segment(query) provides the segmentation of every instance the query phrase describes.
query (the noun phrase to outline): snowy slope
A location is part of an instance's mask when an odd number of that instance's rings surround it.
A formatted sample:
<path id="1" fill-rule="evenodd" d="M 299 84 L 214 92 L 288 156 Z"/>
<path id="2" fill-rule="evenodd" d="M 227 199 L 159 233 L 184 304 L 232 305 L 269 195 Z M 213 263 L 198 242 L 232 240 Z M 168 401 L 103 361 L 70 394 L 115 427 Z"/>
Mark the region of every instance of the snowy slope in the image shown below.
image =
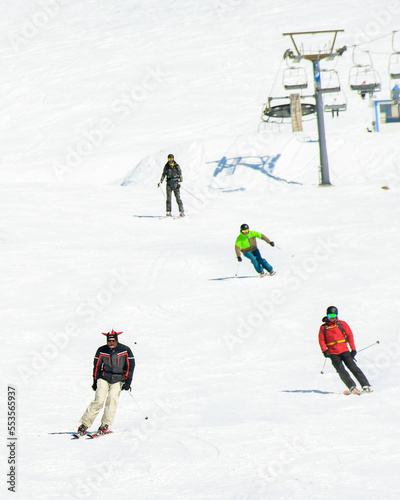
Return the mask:
<path id="1" fill-rule="evenodd" d="M 1 154 L 1 288 L 3 329 L 1 419 L 6 429 L 6 387 L 16 386 L 18 407 L 17 495 L 24 500 L 114 498 L 142 500 L 185 499 L 263 500 L 268 499 L 398 499 L 400 338 L 396 324 L 399 291 L 399 142 L 395 134 L 367 134 L 373 116 L 369 103 L 348 89 L 347 75 L 353 63 L 350 48 L 337 63 L 349 110 L 335 120 L 328 115 L 325 120 L 332 187 L 319 187 L 316 120 L 308 121 L 302 134 L 292 134 L 289 126 L 259 126 L 262 105 L 280 81 L 278 74 L 283 54 L 291 42 L 281 34 L 289 31 L 344 29 L 337 42 L 370 51 L 382 79 L 381 98 L 389 98 L 388 58 L 392 50 L 390 33 L 400 27 L 400 9 L 395 2 L 345 1 L 190 1 L 54 0 L 18 3 L 7 0 L 0 5 L 2 70 L 0 106 Z M 109 329 L 123 330 L 121 341 L 132 347 L 137 361 L 132 396 L 122 392 L 112 434 L 99 440 L 70 442 L 70 436 L 91 398 L 92 357 Z M 325 366 L 317 341 L 318 328 L 327 306 L 334 304 L 353 329 L 358 350 L 373 345 L 356 357 L 375 389 L 371 395 L 343 397 L 344 386 L 328 362 Z M 260 242 L 261 253 L 275 267 L 276 276 L 259 280 L 249 262 L 236 263 L 233 244 L 243 221 L 276 242 L 274 249 Z M 167 156 L 172 151 L 183 170 L 182 197 L 188 217 L 181 220 L 158 220 L 166 208 L 162 189 L 156 188 Z M 6 430 L 0 454 L 2 478 L 9 472 Z M 3 480 L 0 497 L 12 496 Z"/>

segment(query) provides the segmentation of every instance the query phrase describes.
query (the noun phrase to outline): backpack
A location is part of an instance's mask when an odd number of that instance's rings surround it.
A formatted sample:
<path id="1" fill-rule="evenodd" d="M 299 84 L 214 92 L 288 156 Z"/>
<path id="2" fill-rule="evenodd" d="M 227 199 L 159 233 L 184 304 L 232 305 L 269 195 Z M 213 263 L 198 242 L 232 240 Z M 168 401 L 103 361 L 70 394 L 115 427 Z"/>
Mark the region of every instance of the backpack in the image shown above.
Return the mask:
<path id="1" fill-rule="evenodd" d="M 344 340 L 334 341 L 336 342 L 330 343 L 328 345 L 326 338 L 327 325 L 325 322 L 324 327 L 324 337 L 326 346 L 334 345 L 338 343 L 342 343 L 347 342 L 347 337 L 341 324 L 340 320 L 338 320 L 337 323 L 337 325 L 342 333 L 344 337 Z"/>

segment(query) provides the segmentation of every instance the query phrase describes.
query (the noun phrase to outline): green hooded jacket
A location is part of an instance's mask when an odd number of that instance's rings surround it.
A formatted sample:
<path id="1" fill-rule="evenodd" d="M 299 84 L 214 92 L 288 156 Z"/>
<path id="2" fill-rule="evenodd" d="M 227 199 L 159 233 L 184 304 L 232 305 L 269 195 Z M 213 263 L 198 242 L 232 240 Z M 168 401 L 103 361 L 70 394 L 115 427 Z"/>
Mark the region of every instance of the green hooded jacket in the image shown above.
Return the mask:
<path id="1" fill-rule="evenodd" d="M 254 251 L 257 247 L 256 238 L 261 239 L 269 243 L 269 239 L 265 237 L 262 233 L 250 230 L 247 235 L 240 234 L 237 238 L 235 243 L 235 247 L 236 255 L 239 256 L 241 252 L 245 253 L 249 251 Z"/>

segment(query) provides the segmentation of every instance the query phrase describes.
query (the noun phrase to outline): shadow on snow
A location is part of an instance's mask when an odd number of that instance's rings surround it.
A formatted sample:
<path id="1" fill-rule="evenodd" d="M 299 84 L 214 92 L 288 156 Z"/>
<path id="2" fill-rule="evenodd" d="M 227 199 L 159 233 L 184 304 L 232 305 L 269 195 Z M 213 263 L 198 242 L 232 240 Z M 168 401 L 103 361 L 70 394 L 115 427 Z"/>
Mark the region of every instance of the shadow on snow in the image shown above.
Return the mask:
<path id="1" fill-rule="evenodd" d="M 283 390 L 280 392 L 291 393 L 308 393 L 325 394 L 336 394 L 335 392 L 316 390 Z"/>
<path id="2" fill-rule="evenodd" d="M 281 155 L 279 154 L 275 156 L 250 156 L 244 157 L 240 156 L 231 158 L 223 157 L 219 160 L 216 168 L 212 177 L 216 177 L 223 172 L 226 175 L 234 175 L 237 167 L 242 166 L 258 171 L 274 180 L 285 183 L 301 185 L 301 183 L 284 179 L 273 175 L 274 168 Z M 215 160 L 210 163 L 217 163 Z"/>

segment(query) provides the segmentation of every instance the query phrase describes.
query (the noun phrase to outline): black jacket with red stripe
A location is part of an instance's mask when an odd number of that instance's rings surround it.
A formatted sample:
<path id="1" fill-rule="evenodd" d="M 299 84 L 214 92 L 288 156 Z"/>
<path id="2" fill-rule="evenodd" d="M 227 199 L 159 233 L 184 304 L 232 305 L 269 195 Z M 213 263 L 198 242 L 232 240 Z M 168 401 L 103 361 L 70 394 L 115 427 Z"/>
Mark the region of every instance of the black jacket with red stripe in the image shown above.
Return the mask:
<path id="1" fill-rule="evenodd" d="M 93 380 L 103 379 L 112 384 L 118 382 L 126 382 L 131 383 L 135 366 L 135 360 L 132 351 L 128 346 L 118 343 L 116 347 L 112 349 L 107 345 L 101 346 L 97 351 L 94 358 Z"/>

